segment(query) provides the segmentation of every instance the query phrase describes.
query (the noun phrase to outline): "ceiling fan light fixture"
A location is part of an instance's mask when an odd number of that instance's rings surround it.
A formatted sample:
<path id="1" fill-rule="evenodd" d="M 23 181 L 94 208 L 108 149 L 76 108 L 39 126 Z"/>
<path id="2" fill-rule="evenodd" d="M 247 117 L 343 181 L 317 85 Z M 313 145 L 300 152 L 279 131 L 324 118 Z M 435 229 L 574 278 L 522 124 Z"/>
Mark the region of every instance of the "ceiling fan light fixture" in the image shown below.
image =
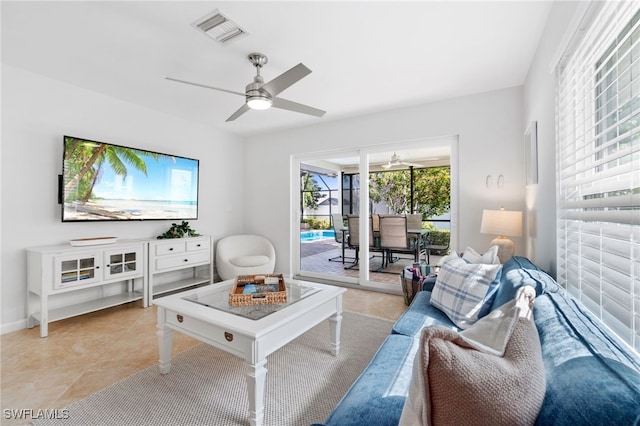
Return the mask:
<path id="1" fill-rule="evenodd" d="M 265 96 L 249 96 L 246 101 L 248 107 L 255 110 L 264 110 L 269 109 L 272 105 L 272 100 Z"/>

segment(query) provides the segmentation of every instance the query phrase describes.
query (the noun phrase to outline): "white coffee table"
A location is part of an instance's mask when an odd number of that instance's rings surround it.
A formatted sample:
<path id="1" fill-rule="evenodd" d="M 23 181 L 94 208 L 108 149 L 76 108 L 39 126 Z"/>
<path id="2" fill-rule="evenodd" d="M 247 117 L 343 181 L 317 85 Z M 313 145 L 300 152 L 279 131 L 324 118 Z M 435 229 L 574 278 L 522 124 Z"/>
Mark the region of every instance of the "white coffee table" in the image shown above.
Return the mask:
<path id="1" fill-rule="evenodd" d="M 264 415 L 264 390 L 266 379 L 266 357 L 326 319 L 330 322 L 331 354 L 337 355 L 340 348 L 340 332 L 342 316 L 342 294 L 347 290 L 343 288 L 285 278 L 288 290 L 288 304 L 276 305 L 256 305 L 248 307 L 231 307 L 228 303 L 228 296 L 233 280 L 213 284 L 200 288 L 153 300 L 157 307 L 157 333 L 159 345 L 159 367 L 162 374 L 170 373 L 172 337 L 174 329 L 244 359 L 246 366 L 246 378 L 249 402 L 249 418 L 251 425 L 261 426 Z"/>

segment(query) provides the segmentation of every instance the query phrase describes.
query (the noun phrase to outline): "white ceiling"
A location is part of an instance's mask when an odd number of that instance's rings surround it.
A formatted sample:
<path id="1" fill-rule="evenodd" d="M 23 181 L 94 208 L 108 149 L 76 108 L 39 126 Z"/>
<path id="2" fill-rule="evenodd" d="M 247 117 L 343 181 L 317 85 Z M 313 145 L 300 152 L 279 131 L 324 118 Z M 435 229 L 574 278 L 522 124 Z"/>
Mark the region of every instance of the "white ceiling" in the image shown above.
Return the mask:
<path id="1" fill-rule="evenodd" d="M 235 134 L 248 135 L 301 126 L 493 90 L 523 85 L 551 6 L 548 1 L 473 1 L 353 2 L 136 1 L 16 2 L 2 1 L 2 62 L 129 102 L 216 127 Z M 302 61 L 313 73 L 281 93 L 281 97 L 328 111 L 324 117 L 318 118 L 284 110 L 250 111 L 233 122 L 224 121 L 245 102 L 240 96 L 167 81 L 167 76 L 242 92 L 256 72 L 245 56 L 253 52 L 262 52 L 270 58 L 262 73 L 267 82 Z M 216 9 L 222 11 L 251 34 L 224 47 L 194 29 L 191 24 Z"/>

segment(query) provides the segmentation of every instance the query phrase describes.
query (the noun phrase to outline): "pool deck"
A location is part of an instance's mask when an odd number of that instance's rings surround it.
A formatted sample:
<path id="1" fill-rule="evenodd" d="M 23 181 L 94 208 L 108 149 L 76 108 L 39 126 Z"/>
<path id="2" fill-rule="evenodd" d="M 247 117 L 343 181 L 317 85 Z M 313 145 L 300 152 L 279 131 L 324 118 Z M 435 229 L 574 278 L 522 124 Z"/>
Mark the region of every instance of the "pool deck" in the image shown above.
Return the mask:
<path id="1" fill-rule="evenodd" d="M 302 242 L 300 246 L 301 260 L 301 270 L 305 271 L 331 274 L 341 276 L 358 277 L 359 273 L 358 267 L 351 269 L 344 269 L 349 266 L 349 261 L 344 264 L 340 261 L 328 261 L 330 259 L 341 255 L 341 251 L 340 244 L 330 239 L 311 242 Z M 370 279 L 374 281 L 401 285 L 400 274 L 404 268 L 413 265 L 413 256 L 400 254 L 397 262 L 390 264 L 381 272 L 374 272 L 381 264 L 380 253 L 372 253 L 375 257 L 370 260 L 370 266 L 372 270 L 370 273 Z M 430 260 L 432 264 L 436 264 L 440 260 L 442 256 L 431 255 Z M 344 254 L 348 257 L 354 257 L 355 251 L 350 249 L 346 249 Z"/>

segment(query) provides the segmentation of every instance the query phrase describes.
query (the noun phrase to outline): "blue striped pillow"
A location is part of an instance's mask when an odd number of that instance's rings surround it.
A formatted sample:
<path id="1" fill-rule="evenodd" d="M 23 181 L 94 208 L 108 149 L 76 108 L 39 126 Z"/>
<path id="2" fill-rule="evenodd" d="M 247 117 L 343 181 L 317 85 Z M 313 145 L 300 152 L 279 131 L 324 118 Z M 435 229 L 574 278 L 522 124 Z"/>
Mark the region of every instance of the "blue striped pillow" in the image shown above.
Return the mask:
<path id="1" fill-rule="evenodd" d="M 430 303 L 435 307 L 443 311 L 455 325 L 462 329 L 468 328 L 480 318 L 489 313 L 499 285 L 502 271 L 502 265 L 477 264 L 471 264 L 455 255 L 446 259 L 439 272 L 433 289 Z"/>

